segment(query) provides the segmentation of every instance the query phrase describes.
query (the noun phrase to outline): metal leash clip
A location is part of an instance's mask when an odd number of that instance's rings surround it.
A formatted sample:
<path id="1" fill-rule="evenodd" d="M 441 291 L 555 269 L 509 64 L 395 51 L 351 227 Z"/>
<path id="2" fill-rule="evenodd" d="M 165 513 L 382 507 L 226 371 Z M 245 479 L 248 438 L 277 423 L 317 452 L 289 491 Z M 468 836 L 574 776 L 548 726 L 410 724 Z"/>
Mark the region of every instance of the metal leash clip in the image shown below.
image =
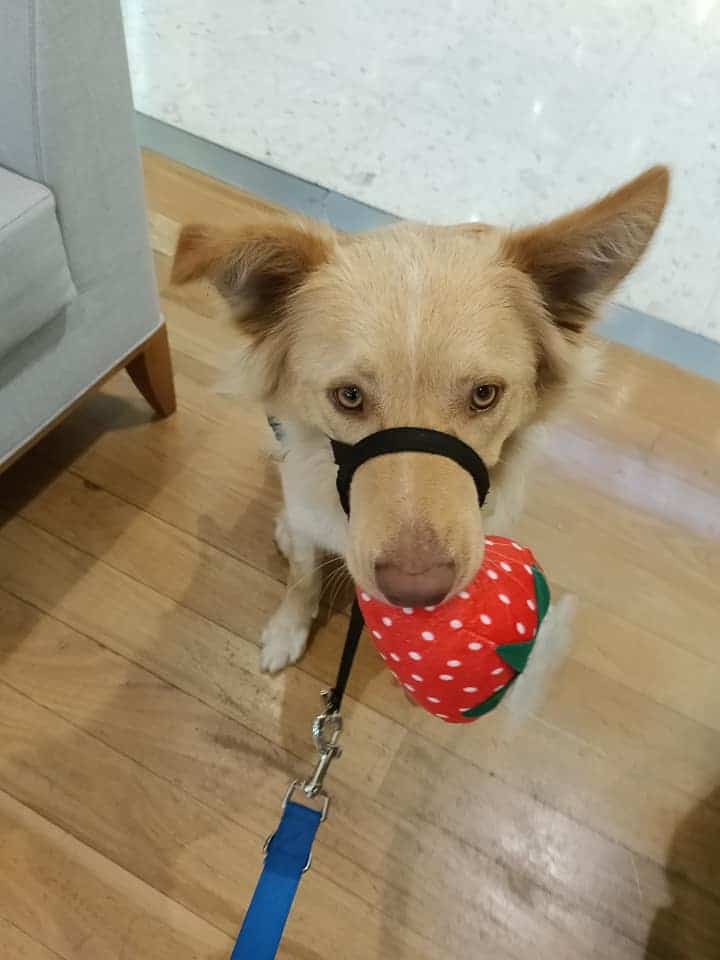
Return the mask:
<path id="1" fill-rule="evenodd" d="M 323 691 L 322 696 L 325 702 L 326 710 L 315 718 L 312 725 L 312 737 L 319 755 L 312 776 L 301 784 L 302 790 L 309 800 L 321 794 L 325 799 L 325 805 L 323 811 L 323 820 L 326 819 L 329 802 L 329 798 L 323 789 L 324 780 L 332 761 L 342 755 L 342 749 L 338 742 L 343 728 L 342 717 L 337 710 L 332 709 L 332 691 Z"/>
<path id="2" fill-rule="evenodd" d="M 332 708 L 332 691 L 323 691 L 322 696 L 325 702 L 326 708 L 324 712 L 314 718 L 312 726 L 313 741 L 318 752 L 318 758 L 312 774 L 307 780 L 302 781 L 294 780 L 290 783 L 283 799 L 282 807 L 283 813 L 297 790 L 301 790 L 307 799 L 321 798 L 322 802 L 320 823 L 324 822 L 327 818 L 330 802 L 330 798 L 323 788 L 324 779 L 333 760 L 343 753 L 338 741 L 343 728 L 341 714 Z M 267 854 L 268 848 L 275 835 L 275 831 L 265 841 L 262 853 Z M 313 860 L 311 852 L 302 873 L 308 872 Z"/>

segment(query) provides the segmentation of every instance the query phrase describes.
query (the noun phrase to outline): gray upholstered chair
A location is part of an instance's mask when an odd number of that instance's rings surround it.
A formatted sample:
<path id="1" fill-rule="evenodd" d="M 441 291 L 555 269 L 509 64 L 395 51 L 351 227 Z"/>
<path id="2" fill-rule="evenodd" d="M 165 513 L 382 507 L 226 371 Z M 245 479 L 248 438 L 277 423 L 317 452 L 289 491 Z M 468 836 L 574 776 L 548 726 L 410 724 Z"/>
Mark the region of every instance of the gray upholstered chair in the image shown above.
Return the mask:
<path id="1" fill-rule="evenodd" d="M 167 338 L 158 303 L 147 234 L 141 176 L 119 0 L 0 0 L 0 469 L 7 465 L 115 370 L 125 366 L 141 392 L 161 415 L 171 413 L 175 402 Z"/>

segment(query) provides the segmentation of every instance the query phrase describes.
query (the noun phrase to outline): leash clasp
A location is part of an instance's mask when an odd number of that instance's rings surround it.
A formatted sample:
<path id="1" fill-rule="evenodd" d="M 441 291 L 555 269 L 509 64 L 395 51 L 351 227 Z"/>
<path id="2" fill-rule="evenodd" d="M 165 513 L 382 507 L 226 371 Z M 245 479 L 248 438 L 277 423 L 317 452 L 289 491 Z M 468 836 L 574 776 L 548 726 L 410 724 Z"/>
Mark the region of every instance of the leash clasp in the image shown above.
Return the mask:
<path id="1" fill-rule="evenodd" d="M 331 701 L 332 691 L 322 691 L 326 706 L 326 710 L 315 718 L 312 725 L 312 737 L 319 755 L 312 775 L 301 786 L 305 796 L 311 799 L 321 794 L 326 798 L 323 820 L 326 816 L 329 799 L 323 790 L 324 779 L 333 760 L 343 753 L 338 741 L 343 729 L 342 717 L 339 712 L 333 709 Z"/>
<path id="2" fill-rule="evenodd" d="M 292 800 L 296 790 L 301 790 L 307 800 L 321 800 L 320 823 L 326 821 L 330 804 L 330 798 L 323 788 L 324 780 L 332 761 L 343 753 L 338 741 L 343 727 L 341 715 L 334 707 L 332 700 L 333 691 L 323 691 L 322 695 L 327 709 L 313 719 L 312 730 L 313 741 L 318 752 L 318 758 L 311 776 L 305 781 L 294 780 L 290 782 L 283 799 L 282 812 Z M 266 856 L 269 846 L 275 836 L 276 831 L 265 840 L 263 851 Z M 309 871 L 312 860 L 311 852 L 302 873 Z"/>

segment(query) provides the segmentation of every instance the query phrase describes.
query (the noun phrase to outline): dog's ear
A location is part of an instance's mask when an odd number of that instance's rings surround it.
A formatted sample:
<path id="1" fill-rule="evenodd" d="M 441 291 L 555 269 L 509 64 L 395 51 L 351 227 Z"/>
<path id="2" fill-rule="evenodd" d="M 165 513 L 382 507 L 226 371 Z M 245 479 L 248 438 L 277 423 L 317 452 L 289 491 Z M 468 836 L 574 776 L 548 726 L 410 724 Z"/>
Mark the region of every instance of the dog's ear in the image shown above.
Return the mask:
<path id="1" fill-rule="evenodd" d="M 581 332 L 594 317 L 597 309 L 638 262 L 655 232 L 667 201 L 670 177 L 667 167 L 657 165 L 594 204 L 542 225 L 510 233 L 504 241 L 503 255 L 533 279 L 551 317 L 563 333 L 570 337 Z"/>
<path id="2" fill-rule="evenodd" d="M 258 315 L 247 321 L 257 325 L 267 323 L 283 300 L 303 283 L 309 274 L 330 258 L 334 244 L 334 235 L 330 229 L 306 220 L 268 216 L 253 220 L 233 230 L 225 230 L 198 225 L 186 225 L 181 232 L 176 249 L 171 278 L 173 283 L 182 284 L 203 278 L 208 279 L 231 304 L 251 303 L 258 308 Z"/>
<path id="3" fill-rule="evenodd" d="M 171 274 L 173 283 L 182 284 L 201 279 L 209 280 L 229 303 L 235 320 L 246 337 L 240 348 L 234 368 L 225 378 L 222 391 L 262 401 L 270 397 L 276 390 L 281 379 L 288 343 L 284 307 L 287 300 L 318 267 L 331 258 L 336 245 L 336 237 L 331 229 L 304 219 L 269 215 L 250 220 L 231 230 L 195 225 L 186 226 L 180 233 Z"/>

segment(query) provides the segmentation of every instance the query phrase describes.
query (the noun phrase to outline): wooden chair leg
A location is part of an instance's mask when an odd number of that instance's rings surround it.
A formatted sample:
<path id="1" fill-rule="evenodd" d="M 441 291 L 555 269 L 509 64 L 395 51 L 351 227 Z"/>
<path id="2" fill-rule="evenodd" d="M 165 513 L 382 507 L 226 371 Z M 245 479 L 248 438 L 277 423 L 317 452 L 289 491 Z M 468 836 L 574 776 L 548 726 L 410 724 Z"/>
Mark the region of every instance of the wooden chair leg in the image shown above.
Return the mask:
<path id="1" fill-rule="evenodd" d="M 126 369 L 137 389 L 160 416 L 167 417 L 176 410 L 176 402 L 171 358 L 166 327 L 163 325 L 144 346 L 143 350 L 127 364 Z"/>

